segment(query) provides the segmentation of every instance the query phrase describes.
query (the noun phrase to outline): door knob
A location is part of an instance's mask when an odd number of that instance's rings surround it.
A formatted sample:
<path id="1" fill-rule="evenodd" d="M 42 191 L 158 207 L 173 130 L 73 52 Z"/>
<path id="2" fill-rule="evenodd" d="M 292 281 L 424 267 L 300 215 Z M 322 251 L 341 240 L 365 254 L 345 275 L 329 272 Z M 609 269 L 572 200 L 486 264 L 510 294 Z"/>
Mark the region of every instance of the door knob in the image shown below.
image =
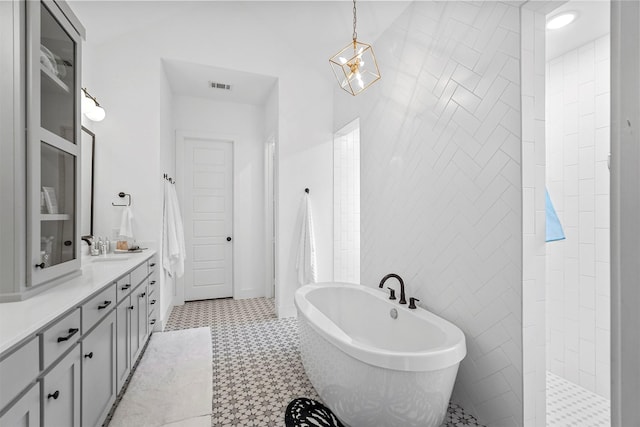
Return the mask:
<path id="1" fill-rule="evenodd" d="M 227 237 L 226 239 L 229 243 L 232 239 L 231 237 Z"/>

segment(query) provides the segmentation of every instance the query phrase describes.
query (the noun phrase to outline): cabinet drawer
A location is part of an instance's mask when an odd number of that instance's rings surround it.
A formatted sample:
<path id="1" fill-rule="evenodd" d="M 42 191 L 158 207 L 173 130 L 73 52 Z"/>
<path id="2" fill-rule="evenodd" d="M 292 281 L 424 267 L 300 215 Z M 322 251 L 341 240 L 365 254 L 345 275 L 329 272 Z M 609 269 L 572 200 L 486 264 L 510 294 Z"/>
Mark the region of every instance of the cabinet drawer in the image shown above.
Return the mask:
<path id="1" fill-rule="evenodd" d="M 148 288 L 149 290 L 149 294 L 151 294 L 155 292 L 159 286 L 159 281 L 158 283 L 157 275 L 153 274 L 149 277 L 149 284 Z"/>
<path id="2" fill-rule="evenodd" d="M 80 329 L 80 321 L 81 317 L 79 308 L 77 308 L 46 329 L 41 335 L 42 339 L 41 344 L 43 358 L 42 356 L 41 370 L 45 369 L 53 362 L 65 351 L 74 345 L 78 340 L 81 334 Z"/>
<path id="3" fill-rule="evenodd" d="M 149 298 L 148 302 L 149 306 L 148 311 L 150 317 L 152 312 L 157 311 L 157 308 L 160 304 L 159 299 L 156 298 L 155 293 L 154 295 L 150 295 Z"/>
<path id="4" fill-rule="evenodd" d="M 148 260 L 148 272 L 153 275 L 155 273 L 157 277 L 158 265 L 157 256 L 154 255 L 151 259 Z"/>
<path id="5" fill-rule="evenodd" d="M 116 284 L 114 283 L 95 296 L 90 300 L 82 305 L 82 317 L 83 333 L 85 333 L 91 329 L 96 323 L 113 309 L 116 305 Z"/>
<path id="6" fill-rule="evenodd" d="M 137 286 L 147 277 L 148 273 L 147 267 L 147 263 L 146 262 L 136 268 L 130 273 L 131 281 L 131 285 L 134 289 Z"/>
<path id="7" fill-rule="evenodd" d="M 131 279 L 129 273 L 119 279 L 116 283 L 117 301 L 118 303 L 124 299 L 125 297 L 129 295 L 132 289 L 131 284 Z"/>
<path id="8" fill-rule="evenodd" d="M 0 376 L 2 384 L 0 387 L 0 410 L 4 407 L 32 382 L 35 380 L 39 372 L 39 342 L 36 336 L 5 358 L 0 363 Z"/>

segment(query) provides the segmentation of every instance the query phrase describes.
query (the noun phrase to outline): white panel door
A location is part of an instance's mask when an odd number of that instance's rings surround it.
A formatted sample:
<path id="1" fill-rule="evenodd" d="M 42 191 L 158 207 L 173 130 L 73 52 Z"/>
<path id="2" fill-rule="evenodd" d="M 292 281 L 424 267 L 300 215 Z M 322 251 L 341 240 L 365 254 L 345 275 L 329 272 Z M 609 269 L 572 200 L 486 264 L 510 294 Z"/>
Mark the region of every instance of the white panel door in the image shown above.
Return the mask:
<path id="1" fill-rule="evenodd" d="M 233 292 L 232 281 L 232 258 L 233 158 L 232 143 L 210 139 L 185 137 L 183 141 L 182 190 L 182 209 L 184 213 L 185 239 L 187 258 L 185 262 L 184 289 L 186 301 L 195 300 L 231 297 Z"/>

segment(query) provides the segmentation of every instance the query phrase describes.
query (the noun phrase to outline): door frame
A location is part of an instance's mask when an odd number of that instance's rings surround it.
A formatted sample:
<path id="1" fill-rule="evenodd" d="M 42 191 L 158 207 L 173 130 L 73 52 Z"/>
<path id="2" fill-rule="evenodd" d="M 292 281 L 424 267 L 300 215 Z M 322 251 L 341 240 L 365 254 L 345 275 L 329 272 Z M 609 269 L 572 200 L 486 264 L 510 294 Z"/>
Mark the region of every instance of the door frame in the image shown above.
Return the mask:
<path id="1" fill-rule="evenodd" d="M 276 193 L 276 165 L 277 161 L 276 154 L 276 137 L 273 135 L 267 138 L 264 149 L 264 172 L 265 194 L 264 198 L 265 204 L 264 208 L 265 212 L 264 216 L 265 220 L 265 287 L 264 294 L 266 298 L 275 298 L 275 283 L 276 253 L 275 249 L 276 241 L 276 202 L 277 198 Z"/>
<path id="2" fill-rule="evenodd" d="M 175 145 L 175 151 L 176 189 L 181 212 L 183 212 L 184 200 L 184 191 L 183 187 L 184 179 L 184 157 L 185 139 L 198 139 L 215 140 L 221 142 L 227 142 L 231 144 L 232 156 L 233 160 L 232 167 L 232 180 L 231 184 L 232 200 L 232 236 L 235 236 L 235 214 L 236 210 L 235 201 L 235 168 L 236 170 L 235 142 L 238 138 L 231 135 L 220 135 L 215 133 L 203 131 L 180 130 L 176 130 Z M 175 279 L 175 305 L 183 305 L 185 302 L 185 291 L 184 276 Z M 232 293 L 234 300 L 237 296 L 237 290 L 234 284 L 235 272 L 235 255 L 236 257 L 235 245 L 232 246 Z"/>

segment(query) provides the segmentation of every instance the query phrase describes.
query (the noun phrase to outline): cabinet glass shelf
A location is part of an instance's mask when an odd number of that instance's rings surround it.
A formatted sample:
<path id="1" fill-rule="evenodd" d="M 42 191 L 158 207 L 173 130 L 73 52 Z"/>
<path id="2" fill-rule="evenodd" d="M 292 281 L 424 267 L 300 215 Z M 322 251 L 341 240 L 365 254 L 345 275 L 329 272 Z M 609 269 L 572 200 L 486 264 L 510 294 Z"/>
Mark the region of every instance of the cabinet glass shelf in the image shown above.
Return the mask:
<path id="1" fill-rule="evenodd" d="M 72 219 L 71 215 L 67 214 L 41 214 L 41 221 L 63 221 Z"/>
<path id="2" fill-rule="evenodd" d="M 49 78 L 48 82 L 52 82 L 47 84 L 47 80 L 45 79 L 42 80 L 43 87 L 42 90 L 46 92 L 49 88 L 49 91 L 63 91 L 63 93 L 69 93 L 70 91 L 69 87 L 57 76 L 49 69 L 41 65 L 41 71 L 45 76 Z"/>

